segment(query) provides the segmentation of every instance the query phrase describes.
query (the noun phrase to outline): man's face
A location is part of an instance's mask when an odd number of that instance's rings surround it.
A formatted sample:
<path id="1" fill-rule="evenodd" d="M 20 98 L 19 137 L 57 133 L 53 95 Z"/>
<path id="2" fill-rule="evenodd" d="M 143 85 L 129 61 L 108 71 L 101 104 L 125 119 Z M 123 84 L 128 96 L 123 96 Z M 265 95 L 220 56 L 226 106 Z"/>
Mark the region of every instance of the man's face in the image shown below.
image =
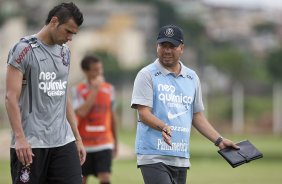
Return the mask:
<path id="1" fill-rule="evenodd" d="M 89 80 L 94 79 L 99 76 L 102 76 L 103 74 L 103 66 L 101 62 L 97 62 L 99 63 L 91 63 L 88 71 L 85 71 L 86 76 Z"/>
<path id="2" fill-rule="evenodd" d="M 72 40 L 73 35 L 77 33 L 78 31 L 78 27 L 74 20 L 73 19 L 69 19 L 66 23 L 60 24 L 59 23 L 57 17 L 53 17 L 51 21 L 51 33 L 50 33 L 53 44 L 57 44 L 61 45 L 67 42 Z"/>
<path id="3" fill-rule="evenodd" d="M 184 46 L 185 45 L 181 44 L 177 47 L 175 47 L 172 43 L 168 42 L 162 42 L 164 43 L 159 43 L 157 46 L 157 55 L 161 64 L 165 67 L 169 67 L 167 68 L 173 67 L 177 65 L 183 52 L 183 48 Z"/>

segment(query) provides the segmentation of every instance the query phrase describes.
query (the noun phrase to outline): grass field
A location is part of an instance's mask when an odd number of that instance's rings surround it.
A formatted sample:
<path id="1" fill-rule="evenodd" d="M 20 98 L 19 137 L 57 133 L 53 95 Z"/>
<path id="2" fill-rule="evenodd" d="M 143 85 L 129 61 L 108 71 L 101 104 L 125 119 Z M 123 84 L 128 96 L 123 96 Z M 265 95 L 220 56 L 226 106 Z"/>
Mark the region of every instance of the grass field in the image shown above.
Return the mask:
<path id="1" fill-rule="evenodd" d="M 194 133 L 191 138 L 191 159 L 192 167 L 188 172 L 187 183 L 192 184 L 267 184 L 282 184 L 282 137 L 268 136 L 253 136 L 249 135 L 245 136 L 236 136 L 228 137 L 236 142 L 241 140 L 248 139 L 264 154 L 264 158 L 259 160 L 248 163 L 236 168 L 233 168 L 216 152 L 217 150 L 211 143 L 201 136 L 196 133 Z M 143 183 L 141 174 L 139 169 L 136 168 L 136 160 L 115 160 L 113 164 L 113 169 L 112 184 L 139 184 Z M 9 162 L 3 159 L 0 163 L 0 184 L 10 184 Z M 119 136 L 121 141 L 129 145 L 133 146 L 134 140 L 134 133 L 123 132 Z M 93 177 L 91 177 L 88 184 L 98 184 L 98 181 Z"/>

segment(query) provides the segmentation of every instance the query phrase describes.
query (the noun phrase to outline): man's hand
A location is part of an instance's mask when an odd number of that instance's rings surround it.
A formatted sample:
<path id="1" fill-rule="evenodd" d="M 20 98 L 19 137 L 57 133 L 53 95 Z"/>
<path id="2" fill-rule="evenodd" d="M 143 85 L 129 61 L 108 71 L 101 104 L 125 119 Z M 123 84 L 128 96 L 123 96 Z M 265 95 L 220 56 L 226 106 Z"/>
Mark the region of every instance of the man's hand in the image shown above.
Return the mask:
<path id="1" fill-rule="evenodd" d="M 172 146 L 171 141 L 171 127 L 167 126 L 165 126 L 162 130 L 162 136 L 164 141 L 170 146 Z"/>
<path id="2" fill-rule="evenodd" d="M 118 145 L 115 143 L 114 147 L 112 151 L 112 154 L 113 158 L 116 158 L 118 153 Z"/>
<path id="3" fill-rule="evenodd" d="M 227 147 L 231 147 L 235 149 L 240 149 L 240 147 L 238 146 L 230 140 L 229 140 L 225 138 L 223 138 L 223 139 L 220 143 L 218 147 L 221 149 L 223 149 Z"/>
<path id="4" fill-rule="evenodd" d="M 78 153 L 79 155 L 80 163 L 82 166 L 85 161 L 86 159 L 86 153 L 85 149 L 81 140 L 76 140 L 76 144 Z"/>
<path id="5" fill-rule="evenodd" d="M 32 158 L 34 155 L 33 153 L 30 145 L 25 138 L 18 138 L 17 140 L 16 138 L 15 147 L 16 153 L 19 160 L 22 164 L 23 165 L 27 165 L 31 164 L 33 160 Z"/>
<path id="6" fill-rule="evenodd" d="M 104 77 L 101 75 L 97 76 L 95 79 L 91 79 L 90 84 L 90 88 L 94 90 L 98 90 L 100 87 L 105 81 Z"/>

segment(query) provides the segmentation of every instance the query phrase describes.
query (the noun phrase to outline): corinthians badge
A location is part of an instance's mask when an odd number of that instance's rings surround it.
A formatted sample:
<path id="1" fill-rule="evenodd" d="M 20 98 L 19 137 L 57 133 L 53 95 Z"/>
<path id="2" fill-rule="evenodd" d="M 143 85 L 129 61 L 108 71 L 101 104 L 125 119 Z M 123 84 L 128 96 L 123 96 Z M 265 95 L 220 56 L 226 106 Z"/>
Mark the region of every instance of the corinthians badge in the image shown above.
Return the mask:
<path id="1" fill-rule="evenodd" d="M 166 29 L 164 34 L 168 37 L 170 37 L 174 36 L 174 30 L 172 28 L 168 28 Z"/>
<path id="2" fill-rule="evenodd" d="M 25 183 L 29 182 L 30 178 L 30 167 L 29 166 L 31 165 L 26 165 L 28 166 L 24 166 L 21 170 L 20 181 L 24 183 Z"/>

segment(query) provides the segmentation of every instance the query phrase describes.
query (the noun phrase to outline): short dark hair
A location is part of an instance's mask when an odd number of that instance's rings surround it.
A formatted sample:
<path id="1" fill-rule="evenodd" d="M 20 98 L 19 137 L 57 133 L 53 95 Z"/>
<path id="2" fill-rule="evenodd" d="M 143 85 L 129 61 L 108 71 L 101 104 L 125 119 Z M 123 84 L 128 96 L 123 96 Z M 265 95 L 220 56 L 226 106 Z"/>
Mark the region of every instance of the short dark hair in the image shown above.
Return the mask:
<path id="1" fill-rule="evenodd" d="M 88 71 L 90 68 L 90 64 L 100 63 L 101 61 L 99 58 L 93 55 L 88 55 L 84 57 L 81 62 L 81 69 L 84 71 Z"/>
<path id="2" fill-rule="evenodd" d="M 73 18 L 76 24 L 79 26 L 83 23 L 83 15 L 79 9 L 74 3 L 70 2 L 68 3 L 62 3 L 56 6 L 51 10 L 50 11 L 47 18 L 45 22 L 45 25 L 49 24 L 52 18 L 52 17 L 56 16 L 58 18 L 59 22 L 60 25 L 66 23 L 69 19 Z"/>

